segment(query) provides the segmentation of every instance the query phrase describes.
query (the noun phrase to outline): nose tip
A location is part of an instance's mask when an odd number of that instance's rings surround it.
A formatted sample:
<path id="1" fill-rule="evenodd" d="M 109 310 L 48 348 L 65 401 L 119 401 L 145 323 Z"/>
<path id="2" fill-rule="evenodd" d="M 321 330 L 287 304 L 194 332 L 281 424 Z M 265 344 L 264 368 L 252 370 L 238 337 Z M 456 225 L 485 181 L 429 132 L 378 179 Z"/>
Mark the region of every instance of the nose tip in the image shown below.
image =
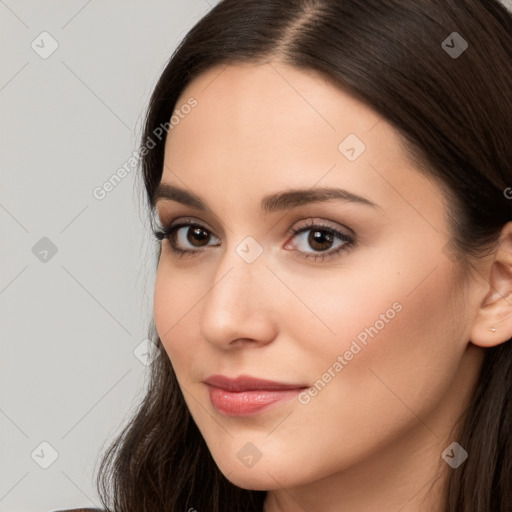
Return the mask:
<path id="1" fill-rule="evenodd" d="M 274 338 L 276 333 L 270 290 L 266 283 L 271 274 L 264 264 L 247 263 L 235 255 L 239 260 L 229 259 L 233 264 L 216 279 L 204 299 L 200 320 L 201 334 L 204 340 L 220 348 L 225 349 L 247 343 L 267 344 Z"/>

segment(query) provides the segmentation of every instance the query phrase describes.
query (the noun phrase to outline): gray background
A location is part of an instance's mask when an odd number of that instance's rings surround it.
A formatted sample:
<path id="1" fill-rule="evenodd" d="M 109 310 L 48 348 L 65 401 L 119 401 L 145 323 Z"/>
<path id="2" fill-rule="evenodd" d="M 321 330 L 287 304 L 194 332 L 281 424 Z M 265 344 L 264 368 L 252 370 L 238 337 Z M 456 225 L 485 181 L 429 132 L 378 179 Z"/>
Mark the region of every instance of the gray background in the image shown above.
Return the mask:
<path id="1" fill-rule="evenodd" d="M 100 201 L 91 193 L 113 175 L 135 151 L 149 94 L 172 51 L 193 24 L 215 4 L 215 0 L 120 1 L 76 0 L 43 2 L 0 0 L 1 73 L 0 78 L 1 159 L 0 216 L 2 231 L 0 293 L 2 349 L 0 375 L 1 382 L 0 421 L 0 512 L 31 512 L 99 505 L 94 483 L 99 456 L 120 429 L 142 395 L 147 370 L 142 353 L 151 316 L 155 261 L 142 195 L 141 183 L 133 171 Z M 51 46 L 56 41 L 59 47 L 48 57 Z M 512 0 L 502 0 L 511 10 Z"/>
<path id="2" fill-rule="evenodd" d="M 93 482 L 100 454 L 120 428 L 142 393 L 147 367 L 132 353 L 147 336 L 147 327 L 151 319 L 155 258 L 142 196 L 141 182 L 133 170 L 101 201 L 91 193 L 121 167 L 135 150 L 150 92 L 173 50 L 192 25 L 214 5 L 214 0 L 120 1 L 75 0 L 46 2 L 0 0 L 1 73 L 0 78 L 0 171 L 1 272 L 0 279 L 1 334 L 0 467 L 0 512 L 31 512 L 100 505 Z M 43 32 L 47 31 L 59 46 L 47 59 L 32 49 L 32 40 L 39 52 L 50 51 L 52 42 Z M 46 470 L 40 466 L 51 462 L 53 451 L 41 442 L 48 442 L 59 456 Z M 53 255 L 45 243 L 41 238 L 47 237 L 58 251 Z"/>

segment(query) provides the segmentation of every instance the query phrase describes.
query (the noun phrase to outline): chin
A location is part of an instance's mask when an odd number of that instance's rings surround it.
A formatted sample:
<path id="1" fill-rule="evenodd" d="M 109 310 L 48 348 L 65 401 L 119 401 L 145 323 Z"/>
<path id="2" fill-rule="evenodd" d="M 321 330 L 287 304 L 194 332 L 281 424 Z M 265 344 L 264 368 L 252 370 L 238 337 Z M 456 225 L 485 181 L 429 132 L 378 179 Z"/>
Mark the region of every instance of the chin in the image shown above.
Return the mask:
<path id="1" fill-rule="evenodd" d="M 280 464 L 278 459 L 273 459 L 261 460 L 255 466 L 248 468 L 238 463 L 238 460 L 232 461 L 224 461 L 225 465 L 217 465 L 219 469 L 228 481 L 240 488 L 248 490 L 268 491 L 286 488 L 291 488 L 305 483 L 314 478 L 313 474 L 303 471 L 296 473 L 297 464 L 290 467 L 284 466 Z"/>
<path id="2" fill-rule="evenodd" d="M 260 473 L 259 475 L 251 474 L 245 474 L 241 471 L 238 471 L 236 475 L 233 471 L 229 476 L 224 475 L 232 484 L 242 489 L 258 491 L 268 491 L 277 489 L 288 486 L 288 482 L 283 484 L 279 478 L 279 474 L 275 476 L 280 483 L 278 484 L 275 479 L 267 473 Z"/>

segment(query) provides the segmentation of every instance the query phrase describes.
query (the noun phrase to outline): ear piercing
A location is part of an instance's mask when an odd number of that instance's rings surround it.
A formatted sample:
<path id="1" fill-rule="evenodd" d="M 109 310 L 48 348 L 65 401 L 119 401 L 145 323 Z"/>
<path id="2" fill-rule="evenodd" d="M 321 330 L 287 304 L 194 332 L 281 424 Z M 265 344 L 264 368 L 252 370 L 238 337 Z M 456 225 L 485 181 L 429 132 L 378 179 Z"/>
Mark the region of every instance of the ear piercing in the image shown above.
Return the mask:
<path id="1" fill-rule="evenodd" d="M 493 327 L 489 329 L 489 332 L 494 332 L 492 333 L 496 332 L 496 328 L 494 327 Z"/>

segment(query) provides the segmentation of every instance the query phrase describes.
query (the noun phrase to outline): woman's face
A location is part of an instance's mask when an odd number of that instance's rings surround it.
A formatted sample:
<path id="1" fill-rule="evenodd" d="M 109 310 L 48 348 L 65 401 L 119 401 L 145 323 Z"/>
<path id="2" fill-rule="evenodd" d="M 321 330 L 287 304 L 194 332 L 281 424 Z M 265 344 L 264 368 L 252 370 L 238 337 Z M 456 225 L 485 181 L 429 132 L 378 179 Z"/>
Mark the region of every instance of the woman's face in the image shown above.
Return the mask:
<path id="1" fill-rule="evenodd" d="M 154 308 L 156 328 L 173 366 L 188 407 L 222 473 L 237 486 L 261 490 L 298 486 L 371 462 L 374 457 L 398 459 L 418 449 L 418 461 L 431 449 L 438 463 L 452 419 L 460 412 L 471 377 L 469 322 L 476 306 L 470 287 L 464 294 L 456 262 L 447 248 L 449 234 L 441 187 L 410 164 L 391 126 L 370 109 L 317 75 L 274 62 L 257 65 L 234 65 L 210 70 L 191 83 L 179 99 L 167 141 L 162 183 L 182 189 L 205 204 L 183 204 L 184 194 L 158 198 L 157 209 L 161 224 L 189 223 L 197 226 L 177 228 L 174 241 L 178 249 L 194 251 L 183 256 L 173 251 L 170 239 L 164 239 L 156 277 Z M 256 383 L 251 391 L 226 391 L 203 382 L 214 374 L 232 378 L 247 376 L 291 385 L 292 391 L 264 390 Z M 338 195 L 325 189 L 344 189 Z"/>

